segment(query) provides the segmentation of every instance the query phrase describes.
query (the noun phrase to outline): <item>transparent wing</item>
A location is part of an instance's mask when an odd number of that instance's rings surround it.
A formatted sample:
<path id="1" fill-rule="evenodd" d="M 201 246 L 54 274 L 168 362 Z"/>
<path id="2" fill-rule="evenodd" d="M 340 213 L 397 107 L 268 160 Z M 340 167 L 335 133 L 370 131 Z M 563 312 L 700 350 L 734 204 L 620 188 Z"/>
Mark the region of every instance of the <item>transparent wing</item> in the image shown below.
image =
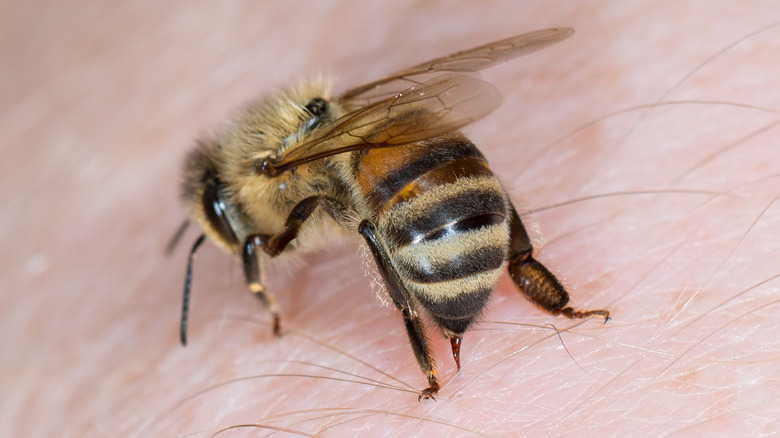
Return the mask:
<path id="1" fill-rule="evenodd" d="M 575 31 L 570 28 L 551 28 L 520 35 L 501 40 L 432 60 L 424 63 L 392 74 L 382 79 L 347 91 L 340 96 L 340 100 L 348 107 L 358 107 L 374 101 L 388 97 L 428 80 L 438 72 L 456 72 L 464 74 L 473 73 L 490 68 L 514 58 L 534 52 L 556 43 L 571 36 Z"/>
<path id="2" fill-rule="evenodd" d="M 491 113 L 501 102 L 501 95 L 492 85 L 476 77 L 452 73 L 444 73 L 431 80 L 410 88 L 399 94 L 361 108 L 344 116 L 323 128 L 323 135 L 287 150 L 277 157 L 271 157 L 261 165 L 264 175 L 273 176 L 307 162 L 354 150 L 393 146 L 428 139 L 460 128 Z"/>

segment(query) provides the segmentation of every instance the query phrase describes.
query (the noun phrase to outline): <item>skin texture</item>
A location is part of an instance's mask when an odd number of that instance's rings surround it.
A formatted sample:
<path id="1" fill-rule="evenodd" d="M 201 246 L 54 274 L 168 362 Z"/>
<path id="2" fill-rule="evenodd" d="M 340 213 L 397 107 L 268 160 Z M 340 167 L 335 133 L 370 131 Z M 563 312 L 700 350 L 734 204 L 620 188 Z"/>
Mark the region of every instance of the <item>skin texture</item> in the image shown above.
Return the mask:
<path id="1" fill-rule="evenodd" d="M 199 6 L 177 0 L 136 5 L 85 1 L 77 8 L 58 2 L 5 5 L 0 46 L 4 58 L 0 126 L 2 142 L 0 324 L 4 339 L 0 357 L 0 428 L 6 436 L 210 436 L 227 427 L 246 424 L 217 436 L 267 436 L 280 429 L 305 436 L 552 435 L 556 436 L 767 435 L 780 433 L 777 318 L 780 265 L 778 179 L 780 31 L 774 1 L 752 1 L 721 8 L 661 0 L 644 10 L 625 2 L 575 2 L 552 7 L 544 1 L 478 3 L 389 2 L 373 4 L 221 2 Z M 464 336 L 458 376 L 446 340 L 431 332 L 443 387 L 436 401 L 417 402 L 417 391 L 425 387 L 397 313 L 374 298 L 355 245 L 305 256 L 294 276 L 274 271 L 267 280 L 283 311 L 283 339 L 272 339 L 269 317 L 244 287 L 240 264 L 207 243 L 196 261 L 188 348 L 178 344 L 178 326 L 186 250 L 197 234 L 191 229 L 171 258 L 164 257 L 165 244 L 184 216 L 177 198 L 180 165 L 198 133 L 219 128 L 244 102 L 319 69 L 341 73 L 337 91 L 437 56 L 523 32 L 554 26 L 572 26 L 578 32 L 567 41 L 486 73 L 505 95 L 502 108 L 466 131 L 483 150 L 520 210 L 537 246 L 537 256 L 566 282 L 577 307 L 611 309 L 613 321 L 574 321 L 548 316 L 525 301 L 504 275 L 481 325 Z"/>

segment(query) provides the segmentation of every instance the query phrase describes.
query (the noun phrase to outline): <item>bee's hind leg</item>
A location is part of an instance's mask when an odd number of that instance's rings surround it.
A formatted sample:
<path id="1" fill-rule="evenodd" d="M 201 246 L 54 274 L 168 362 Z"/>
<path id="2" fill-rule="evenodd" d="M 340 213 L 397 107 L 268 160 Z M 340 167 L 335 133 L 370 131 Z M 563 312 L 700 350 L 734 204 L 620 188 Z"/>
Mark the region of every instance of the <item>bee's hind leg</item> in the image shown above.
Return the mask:
<path id="1" fill-rule="evenodd" d="M 580 311 L 568 306 L 569 294 L 560 282 L 544 265 L 533 258 L 533 248 L 528 235 L 514 207 L 510 205 L 512 215 L 510 225 L 510 249 L 508 257 L 508 271 L 511 278 L 526 298 L 549 313 L 555 315 L 562 315 L 573 319 L 586 318 L 592 316 L 602 316 L 607 322 L 610 318 L 610 312 L 604 309 Z"/>

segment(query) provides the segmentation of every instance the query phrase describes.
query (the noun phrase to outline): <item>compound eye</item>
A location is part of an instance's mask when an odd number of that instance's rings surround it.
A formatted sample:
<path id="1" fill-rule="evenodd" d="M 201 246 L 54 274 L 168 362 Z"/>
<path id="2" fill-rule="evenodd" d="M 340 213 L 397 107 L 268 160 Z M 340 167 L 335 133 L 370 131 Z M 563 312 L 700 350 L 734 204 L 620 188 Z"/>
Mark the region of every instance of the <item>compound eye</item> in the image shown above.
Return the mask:
<path id="1" fill-rule="evenodd" d="M 323 121 L 323 118 L 326 114 L 328 110 L 328 102 L 321 98 L 313 98 L 305 107 L 306 111 L 310 113 L 312 116 L 306 123 L 304 129 L 304 133 L 308 133 L 321 125 Z"/>
<path id="2" fill-rule="evenodd" d="M 327 110 L 328 104 L 326 100 L 318 97 L 311 100 L 305 107 L 308 112 L 313 116 L 320 117 L 325 114 Z"/>
<path id="3" fill-rule="evenodd" d="M 237 245 L 238 241 L 230 224 L 226 211 L 228 207 L 222 195 L 222 186 L 218 183 L 211 183 L 206 186 L 203 195 L 203 207 L 207 220 L 216 232 L 228 243 L 232 245 Z"/>

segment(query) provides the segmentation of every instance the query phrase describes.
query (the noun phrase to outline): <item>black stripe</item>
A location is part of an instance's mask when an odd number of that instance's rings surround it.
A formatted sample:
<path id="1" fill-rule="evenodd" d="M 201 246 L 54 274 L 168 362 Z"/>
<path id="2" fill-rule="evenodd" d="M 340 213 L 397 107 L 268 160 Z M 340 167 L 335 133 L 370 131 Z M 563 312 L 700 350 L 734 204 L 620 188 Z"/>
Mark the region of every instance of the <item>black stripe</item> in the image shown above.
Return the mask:
<path id="1" fill-rule="evenodd" d="M 420 242 L 427 242 L 453 236 L 460 232 L 466 232 L 488 226 L 502 223 L 506 218 L 502 215 L 493 213 L 489 213 L 463 219 L 456 222 L 447 224 L 441 228 L 425 236 Z"/>
<path id="2" fill-rule="evenodd" d="M 492 293 L 493 287 L 471 293 L 461 294 L 452 299 L 432 300 L 420 294 L 415 295 L 420 303 L 429 313 L 439 327 L 446 329 L 454 333 L 463 333 L 475 319 L 482 314 Z"/>
<path id="3" fill-rule="evenodd" d="M 418 283 L 434 283 L 454 280 L 500 268 L 506 256 L 504 247 L 486 246 L 465 254 L 453 254 L 452 258 L 441 264 L 434 264 L 421 256 L 416 259 L 414 266 L 404 266 L 404 270 L 411 281 Z"/>
<path id="4" fill-rule="evenodd" d="M 449 224 L 453 224 L 468 218 L 497 215 L 503 216 L 505 212 L 505 206 L 502 192 L 480 189 L 470 189 L 455 194 L 452 198 L 446 199 L 431 208 L 430 212 L 421 217 L 406 223 L 391 222 L 388 227 L 388 237 L 396 241 L 399 246 L 403 246 L 415 241 L 419 241 L 436 232 Z"/>
<path id="5" fill-rule="evenodd" d="M 464 138 L 451 138 L 447 137 L 435 139 L 425 143 L 426 151 L 397 171 L 389 174 L 383 180 L 377 181 L 371 196 L 376 201 L 376 205 L 381 205 L 385 203 L 409 183 L 421 175 L 438 168 L 452 161 L 463 158 L 485 158 L 473 143 Z"/>

